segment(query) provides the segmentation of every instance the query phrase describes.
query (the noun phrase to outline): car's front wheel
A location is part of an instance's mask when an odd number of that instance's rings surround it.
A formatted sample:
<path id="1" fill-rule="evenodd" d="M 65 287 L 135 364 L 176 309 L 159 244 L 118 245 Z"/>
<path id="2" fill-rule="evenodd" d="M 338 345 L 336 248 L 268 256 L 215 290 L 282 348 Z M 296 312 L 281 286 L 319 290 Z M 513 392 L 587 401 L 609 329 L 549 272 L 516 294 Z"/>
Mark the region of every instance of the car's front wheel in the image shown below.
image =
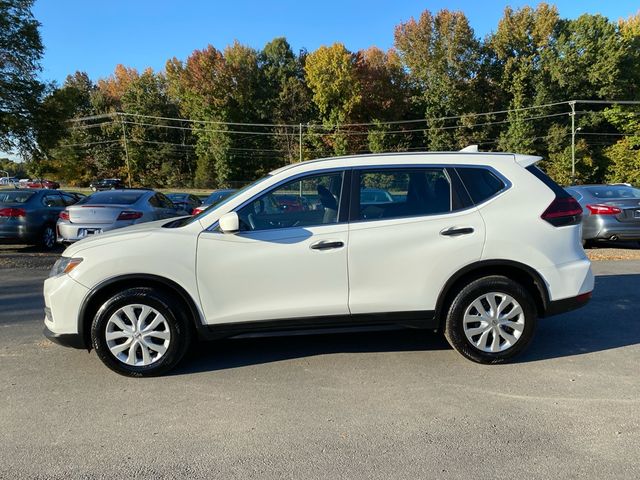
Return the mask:
<path id="1" fill-rule="evenodd" d="M 153 288 L 142 287 L 128 289 L 118 293 L 106 301 L 98 311 L 93 321 L 91 331 L 92 345 L 99 357 L 106 366 L 120 374 L 139 377 L 160 375 L 172 369 L 183 357 L 191 341 L 191 331 L 189 322 L 171 296 L 164 292 Z"/>
<path id="2" fill-rule="evenodd" d="M 480 363 L 492 364 L 506 361 L 524 350 L 533 337 L 537 322 L 537 314 L 533 299 L 527 290 L 520 284 L 506 277 L 497 275 L 476 279 L 460 291 L 451 302 L 445 322 L 445 335 L 451 346 L 468 359 Z"/>

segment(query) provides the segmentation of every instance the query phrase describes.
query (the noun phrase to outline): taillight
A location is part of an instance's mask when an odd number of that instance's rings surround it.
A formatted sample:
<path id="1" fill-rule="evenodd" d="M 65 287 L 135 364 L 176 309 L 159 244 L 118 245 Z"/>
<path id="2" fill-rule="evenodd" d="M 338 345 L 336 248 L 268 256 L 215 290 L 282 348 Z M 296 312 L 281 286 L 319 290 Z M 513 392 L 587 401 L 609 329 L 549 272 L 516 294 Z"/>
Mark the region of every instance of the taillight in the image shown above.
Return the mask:
<path id="1" fill-rule="evenodd" d="M 10 208 L 4 208 L 0 209 L 0 217 L 24 217 L 26 216 L 26 212 L 24 209 L 20 208 L 8 207 Z"/>
<path id="2" fill-rule="evenodd" d="M 69 212 L 66 210 L 59 212 L 59 218 L 63 220 L 69 221 L 70 219 Z"/>
<path id="3" fill-rule="evenodd" d="M 119 215 L 117 219 L 118 220 L 134 220 L 142 217 L 143 213 L 142 212 L 132 211 L 122 211 Z"/>
<path id="4" fill-rule="evenodd" d="M 581 219 L 582 209 L 578 202 L 574 198 L 569 196 L 570 197 L 556 197 L 554 200 L 544 212 L 541 216 L 542 219 L 557 227 L 578 224 Z"/>
<path id="5" fill-rule="evenodd" d="M 206 209 L 206 207 L 197 207 L 193 209 L 192 214 L 192 215 L 196 215 L 200 213 Z"/>
<path id="6" fill-rule="evenodd" d="M 617 207 L 608 205 L 600 204 L 595 204 L 591 205 L 586 205 L 587 209 L 592 213 L 590 214 L 599 215 L 615 215 L 621 213 L 621 209 Z"/>

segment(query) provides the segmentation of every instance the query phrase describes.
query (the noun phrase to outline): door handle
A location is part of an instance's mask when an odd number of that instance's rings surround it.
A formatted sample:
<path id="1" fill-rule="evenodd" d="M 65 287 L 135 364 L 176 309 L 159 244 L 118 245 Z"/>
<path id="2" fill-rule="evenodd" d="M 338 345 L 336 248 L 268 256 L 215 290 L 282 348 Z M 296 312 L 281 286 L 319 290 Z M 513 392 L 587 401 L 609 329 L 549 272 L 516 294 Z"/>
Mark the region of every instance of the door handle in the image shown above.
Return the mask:
<path id="1" fill-rule="evenodd" d="M 445 229 L 440 232 L 441 235 L 446 236 L 454 236 L 470 234 L 474 232 L 474 229 L 471 227 L 464 227 L 460 228 L 450 227 L 452 228 Z"/>
<path id="2" fill-rule="evenodd" d="M 319 250 L 326 250 L 331 249 L 340 248 L 344 246 L 344 243 L 341 241 L 320 241 L 310 245 L 310 249 Z"/>

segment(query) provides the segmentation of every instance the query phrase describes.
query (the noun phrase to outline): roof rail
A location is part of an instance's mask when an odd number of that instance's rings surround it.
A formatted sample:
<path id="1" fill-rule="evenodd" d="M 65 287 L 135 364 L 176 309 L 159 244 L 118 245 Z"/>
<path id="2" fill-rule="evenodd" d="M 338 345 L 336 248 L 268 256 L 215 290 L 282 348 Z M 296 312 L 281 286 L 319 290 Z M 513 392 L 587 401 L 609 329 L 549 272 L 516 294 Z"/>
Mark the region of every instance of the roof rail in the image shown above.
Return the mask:
<path id="1" fill-rule="evenodd" d="M 477 144 L 473 144 L 463 148 L 459 151 L 461 152 L 478 153 L 479 151 L 478 145 Z"/>

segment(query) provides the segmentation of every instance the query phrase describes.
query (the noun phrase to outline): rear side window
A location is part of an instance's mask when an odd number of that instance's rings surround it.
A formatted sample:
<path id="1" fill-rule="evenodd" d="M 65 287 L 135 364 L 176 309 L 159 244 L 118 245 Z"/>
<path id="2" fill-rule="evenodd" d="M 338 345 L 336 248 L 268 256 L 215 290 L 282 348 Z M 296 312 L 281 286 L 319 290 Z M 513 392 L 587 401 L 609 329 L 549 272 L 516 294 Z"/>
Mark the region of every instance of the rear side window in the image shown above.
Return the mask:
<path id="1" fill-rule="evenodd" d="M 66 205 L 63 200 L 62 196 L 56 193 L 55 194 L 51 193 L 52 194 L 47 194 L 43 196 L 42 204 L 49 207 L 65 207 Z"/>
<path id="2" fill-rule="evenodd" d="M 175 207 L 171 200 L 170 201 L 167 197 L 160 193 L 158 193 L 157 196 L 160 203 L 161 208 L 174 209 Z"/>
<path id="3" fill-rule="evenodd" d="M 443 168 L 426 168 L 424 169 L 402 169 L 366 170 L 360 172 L 359 206 L 357 220 L 373 220 L 439 214 L 451 212 L 452 206 L 451 183 Z"/>
<path id="4" fill-rule="evenodd" d="M 61 193 L 62 196 L 65 204 L 67 206 L 75 204 L 78 200 L 77 198 L 69 194 L 65 193 Z"/>
<path id="5" fill-rule="evenodd" d="M 486 168 L 463 167 L 465 168 L 455 168 L 458 174 L 462 180 L 474 204 L 481 203 L 505 188 L 506 184 L 490 170 Z"/>
<path id="6" fill-rule="evenodd" d="M 568 198 L 572 196 L 564 189 L 560 186 L 547 175 L 541 169 L 534 165 L 531 165 L 525 168 L 554 192 L 557 198 Z"/>

